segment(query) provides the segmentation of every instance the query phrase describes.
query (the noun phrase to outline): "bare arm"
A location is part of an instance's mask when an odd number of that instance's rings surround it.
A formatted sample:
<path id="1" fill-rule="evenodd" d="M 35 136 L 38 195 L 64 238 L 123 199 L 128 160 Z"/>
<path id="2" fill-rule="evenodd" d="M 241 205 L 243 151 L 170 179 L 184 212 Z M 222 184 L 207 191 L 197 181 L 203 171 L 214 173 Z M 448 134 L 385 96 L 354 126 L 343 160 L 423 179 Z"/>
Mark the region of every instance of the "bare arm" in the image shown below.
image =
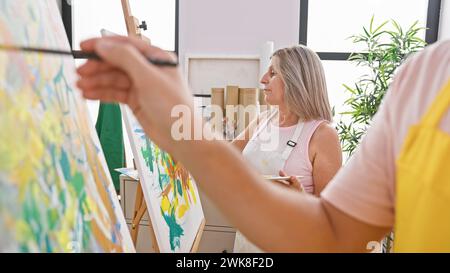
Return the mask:
<path id="1" fill-rule="evenodd" d="M 342 152 L 337 133 L 333 127 L 326 123 L 322 123 L 313 135 L 310 142 L 309 151 L 310 157 L 313 167 L 314 195 L 319 196 L 322 191 L 335 175 L 342 166 Z"/>
<path id="2" fill-rule="evenodd" d="M 180 147 L 177 155 L 182 161 L 186 160 L 186 165 L 207 195 L 217 204 L 220 209 L 240 230 L 244 235 L 264 250 L 276 252 L 300 252 L 305 251 L 324 252 L 346 251 L 344 252 L 365 251 L 369 241 L 378 241 L 388 232 L 390 228 L 377 227 L 358 221 L 335 208 L 322 199 L 307 194 L 301 195 L 294 191 L 280 187 L 262 179 L 254 170 L 247 168 L 245 163 L 236 151 L 219 142 L 206 142 L 200 141 L 192 145 L 179 143 Z M 209 161 L 192 160 L 191 154 L 193 150 L 204 158 L 209 158 Z"/>
<path id="3" fill-rule="evenodd" d="M 221 211 L 251 240 L 264 250 L 271 251 L 364 251 L 368 242 L 380 240 L 390 227 L 379 227 L 358 221 L 328 204 L 323 199 L 308 195 L 300 195 L 294 191 L 268 183 L 246 164 L 239 152 L 227 143 L 218 140 L 174 141 L 171 135 L 171 127 L 175 119 L 170 114 L 175 106 L 182 105 L 194 113 L 192 99 L 179 71 L 172 68 L 158 68 L 149 64 L 142 55 L 167 59 L 174 58 L 162 50 L 149 46 L 140 40 L 121 37 L 112 37 L 100 39 L 92 39 L 82 44 L 82 50 L 95 51 L 103 58 L 102 62 L 90 60 L 78 69 L 80 79 L 77 83 L 86 98 L 127 104 L 133 111 L 148 135 L 162 148 L 171 153 L 184 164 L 204 191 L 218 206 Z M 201 117 L 191 116 L 191 121 L 200 122 Z M 206 138 L 211 132 L 205 130 Z"/>

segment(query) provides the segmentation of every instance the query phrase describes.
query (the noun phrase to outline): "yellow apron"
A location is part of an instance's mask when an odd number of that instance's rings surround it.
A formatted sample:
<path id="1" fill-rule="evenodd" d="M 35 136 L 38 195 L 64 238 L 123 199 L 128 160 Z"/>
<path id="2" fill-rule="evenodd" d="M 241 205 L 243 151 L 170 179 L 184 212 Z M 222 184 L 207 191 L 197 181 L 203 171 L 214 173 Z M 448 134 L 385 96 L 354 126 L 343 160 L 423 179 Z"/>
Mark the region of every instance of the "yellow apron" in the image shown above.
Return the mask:
<path id="1" fill-rule="evenodd" d="M 442 131 L 439 127 L 441 120 L 448 111 L 450 103 L 450 80 L 439 93 L 435 100 L 418 125 L 412 126 L 410 129 L 397 162 L 396 208 L 394 252 L 450 252 L 450 135 Z"/>

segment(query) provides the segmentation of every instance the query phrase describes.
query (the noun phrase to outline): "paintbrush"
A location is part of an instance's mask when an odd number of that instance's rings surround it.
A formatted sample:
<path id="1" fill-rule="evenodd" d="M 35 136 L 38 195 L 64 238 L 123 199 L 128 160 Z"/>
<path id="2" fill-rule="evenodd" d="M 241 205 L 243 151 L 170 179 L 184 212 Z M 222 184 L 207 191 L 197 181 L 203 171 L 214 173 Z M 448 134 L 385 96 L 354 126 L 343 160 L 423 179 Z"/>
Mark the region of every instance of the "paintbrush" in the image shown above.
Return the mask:
<path id="1" fill-rule="evenodd" d="M 279 176 L 263 175 L 263 178 L 267 180 L 277 182 L 282 184 L 286 186 L 291 186 L 290 182 L 288 181 L 290 178 L 290 176 Z M 293 176 L 299 180 L 303 179 L 305 177 L 303 176 Z M 302 184 L 300 183 L 301 192 L 305 192 L 305 190 Z"/>
<path id="2" fill-rule="evenodd" d="M 290 179 L 290 176 L 276 176 L 264 175 L 263 178 L 267 180 L 272 180 L 285 181 Z M 294 176 L 298 179 L 300 179 L 304 178 L 304 176 Z"/>
<path id="3" fill-rule="evenodd" d="M 1 45 L 0 43 L 0 50 L 11 51 L 17 51 L 35 53 L 51 54 L 60 55 L 71 56 L 75 58 L 82 59 L 101 60 L 100 56 L 93 52 L 77 51 L 70 51 L 51 49 L 44 48 L 24 47 L 19 46 Z M 179 63 L 166 60 L 163 60 L 146 57 L 146 58 L 151 64 L 162 67 L 177 67 Z"/>

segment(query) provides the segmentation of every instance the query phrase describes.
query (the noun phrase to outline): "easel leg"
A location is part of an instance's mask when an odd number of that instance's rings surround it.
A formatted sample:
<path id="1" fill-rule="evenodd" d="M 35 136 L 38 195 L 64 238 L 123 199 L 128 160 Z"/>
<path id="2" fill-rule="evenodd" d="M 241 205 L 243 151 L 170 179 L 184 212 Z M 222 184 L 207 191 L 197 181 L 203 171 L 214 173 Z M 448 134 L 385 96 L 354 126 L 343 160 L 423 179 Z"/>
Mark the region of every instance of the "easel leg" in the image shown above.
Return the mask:
<path id="1" fill-rule="evenodd" d="M 149 221 L 149 226 L 150 232 L 152 243 L 152 247 L 155 253 L 160 253 L 160 248 L 159 250 L 158 243 L 156 237 L 156 235 L 154 231 L 153 226 L 152 224 L 150 215 L 148 215 Z"/>
<path id="2" fill-rule="evenodd" d="M 197 234 L 192 247 L 191 249 L 191 253 L 197 253 L 202 236 L 203 232 L 205 227 L 206 221 L 207 220 L 203 219 L 198 230 Z"/>
<path id="3" fill-rule="evenodd" d="M 131 236 L 135 247 L 137 247 L 137 241 L 139 230 L 139 225 L 144 215 L 147 211 L 147 206 L 145 202 L 143 194 L 142 187 L 139 182 L 136 194 L 135 205 L 134 216 L 132 221 L 132 225 Z M 155 232 L 154 232 L 150 216 L 148 215 L 149 226 L 152 243 L 152 247 L 154 252 L 158 253 L 160 252 L 156 238 Z"/>
<path id="4" fill-rule="evenodd" d="M 131 235 L 135 248 L 137 245 L 137 240 L 139 229 L 139 224 L 142 218 L 143 214 L 142 210 L 146 211 L 146 206 L 144 201 L 142 188 L 140 184 L 141 183 L 138 183 L 135 200 L 135 205 L 133 218 L 131 226 Z"/>

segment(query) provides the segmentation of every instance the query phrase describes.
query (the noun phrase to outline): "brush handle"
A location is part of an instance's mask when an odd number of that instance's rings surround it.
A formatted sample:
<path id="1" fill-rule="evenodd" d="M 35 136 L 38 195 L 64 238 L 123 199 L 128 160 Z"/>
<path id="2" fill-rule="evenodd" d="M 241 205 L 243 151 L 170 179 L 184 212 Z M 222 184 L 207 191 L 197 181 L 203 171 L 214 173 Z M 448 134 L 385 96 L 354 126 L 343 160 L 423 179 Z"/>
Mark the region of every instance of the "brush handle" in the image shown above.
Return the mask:
<path id="1" fill-rule="evenodd" d="M 281 181 L 285 180 L 289 180 L 290 178 L 290 176 L 264 176 L 264 179 L 269 180 L 281 180 Z M 304 176 L 294 176 L 298 179 L 300 179 L 304 178 Z"/>
<path id="2" fill-rule="evenodd" d="M 73 56 L 75 58 L 79 59 L 83 59 L 102 60 L 97 54 L 93 52 L 75 51 L 69 51 L 41 48 L 25 47 L 5 45 L 0 44 L 0 50 L 11 51 L 18 51 L 34 53 L 61 55 Z M 164 67 L 177 67 L 179 63 L 166 60 L 155 59 L 146 57 L 147 61 L 155 66 Z"/>
<path id="3" fill-rule="evenodd" d="M 88 59 L 99 60 L 100 62 L 101 58 L 96 54 L 91 52 L 77 51 L 72 51 L 72 54 L 74 58 L 79 59 Z"/>
<path id="4" fill-rule="evenodd" d="M 73 55 L 75 58 L 84 59 L 89 59 L 98 60 L 100 61 L 101 59 L 96 53 L 90 52 L 76 51 L 72 51 Z M 179 63 L 170 61 L 157 59 L 149 58 L 147 57 L 148 62 L 156 66 L 163 67 L 177 67 Z"/>

